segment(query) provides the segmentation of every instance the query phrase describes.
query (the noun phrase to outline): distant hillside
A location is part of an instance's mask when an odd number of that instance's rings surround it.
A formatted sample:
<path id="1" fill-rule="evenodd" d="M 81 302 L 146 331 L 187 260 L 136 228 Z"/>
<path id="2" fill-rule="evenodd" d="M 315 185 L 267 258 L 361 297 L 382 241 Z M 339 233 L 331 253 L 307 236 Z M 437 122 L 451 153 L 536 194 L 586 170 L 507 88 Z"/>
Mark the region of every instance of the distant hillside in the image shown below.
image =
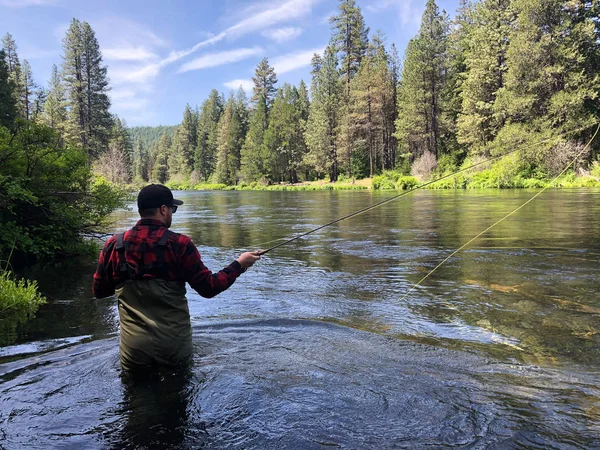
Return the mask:
<path id="1" fill-rule="evenodd" d="M 142 140 L 143 144 L 146 149 L 152 147 L 154 143 L 157 143 L 163 133 L 167 133 L 172 139 L 178 126 L 177 124 L 173 126 L 138 126 L 129 128 L 129 132 L 133 143 L 133 147 L 135 150 L 138 140 Z"/>

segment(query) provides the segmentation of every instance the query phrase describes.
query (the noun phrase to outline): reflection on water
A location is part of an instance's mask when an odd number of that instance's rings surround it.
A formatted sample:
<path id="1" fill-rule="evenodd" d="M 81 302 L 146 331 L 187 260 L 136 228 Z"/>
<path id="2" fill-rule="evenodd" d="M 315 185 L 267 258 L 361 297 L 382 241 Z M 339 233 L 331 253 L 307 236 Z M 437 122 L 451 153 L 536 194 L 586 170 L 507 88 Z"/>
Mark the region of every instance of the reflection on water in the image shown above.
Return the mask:
<path id="1" fill-rule="evenodd" d="M 596 190 L 548 191 L 445 264 L 402 302 L 405 293 L 452 251 L 534 195 L 528 191 L 418 192 L 333 226 L 268 254 L 224 293 L 210 301 L 188 291 L 196 349 L 195 365 L 190 374 L 131 384 L 120 378 L 117 354 L 118 319 L 114 299 L 94 300 L 89 289 L 94 266 L 47 269 L 40 285 L 50 300 L 19 333 L 14 344 L 0 348 L 0 446 L 3 437 L 17 449 L 39 432 L 39 448 L 65 438 L 72 445 L 124 448 L 180 447 L 233 448 L 319 448 L 328 444 L 354 448 L 462 446 L 468 448 L 594 448 L 600 437 L 600 373 L 600 297 L 597 290 L 597 269 L 600 258 L 600 193 Z M 185 202 L 174 217 L 173 229 L 191 235 L 208 267 L 218 271 L 243 250 L 268 247 L 271 241 L 306 231 L 394 194 L 357 191 L 347 192 L 177 192 Z M 138 219 L 132 210 L 115 213 L 115 232 L 129 228 Z"/>

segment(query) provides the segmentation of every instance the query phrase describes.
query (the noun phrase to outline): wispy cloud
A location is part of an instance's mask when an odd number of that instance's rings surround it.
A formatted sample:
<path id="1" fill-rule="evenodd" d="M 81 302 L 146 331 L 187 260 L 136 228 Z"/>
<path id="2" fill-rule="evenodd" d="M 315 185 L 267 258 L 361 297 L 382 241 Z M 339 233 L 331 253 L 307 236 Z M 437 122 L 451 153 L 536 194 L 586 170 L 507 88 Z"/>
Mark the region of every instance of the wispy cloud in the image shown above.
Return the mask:
<path id="1" fill-rule="evenodd" d="M 271 64 L 274 68 L 276 73 L 279 75 L 310 65 L 313 55 L 316 53 L 322 54 L 324 50 L 324 47 L 315 48 L 291 53 L 273 58 Z"/>
<path id="2" fill-rule="evenodd" d="M 121 48 L 111 48 L 103 49 L 102 53 L 105 59 L 109 60 L 126 61 L 144 61 L 157 58 L 157 55 L 151 51 L 143 47 L 125 47 Z"/>
<path id="3" fill-rule="evenodd" d="M 302 34 L 303 30 L 302 28 L 292 27 L 281 28 L 262 31 L 262 35 L 278 43 L 282 43 L 296 38 Z"/>
<path id="4" fill-rule="evenodd" d="M 409 24 L 414 25 L 419 25 L 420 23 L 422 14 L 424 10 L 424 5 L 414 0 L 378 0 L 367 4 L 366 9 L 372 12 L 378 13 L 393 8 L 397 9 L 398 15 L 402 24 L 405 25 Z"/>
<path id="5" fill-rule="evenodd" d="M 311 13 L 312 7 L 319 0 L 289 0 L 276 6 L 272 6 L 264 10 L 244 19 L 224 31 L 229 35 L 239 36 L 251 32 L 261 30 L 274 25 L 303 17 Z"/>
<path id="6" fill-rule="evenodd" d="M 223 85 L 233 90 L 239 89 L 240 85 L 244 90 L 247 93 L 251 93 L 254 85 L 251 79 L 236 79 L 224 83 Z"/>
<path id="7" fill-rule="evenodd" d="M 32 6 L 54 6 L 58 5 L 58 0 L 0 0 L 0 6 L 16 8 Z"/>
<path id="8" fill-rule="evenodd" d="M 180 67 L 178 72 L 184 72 L 214 67 L 239 61 L 250 57 L 259 55 L 264 53 L 263 49 L 259 47 L 254 47 L 250 48 L 242 48 L 215 53 L 206 54 L 194 60 L 184 64 Z"/>

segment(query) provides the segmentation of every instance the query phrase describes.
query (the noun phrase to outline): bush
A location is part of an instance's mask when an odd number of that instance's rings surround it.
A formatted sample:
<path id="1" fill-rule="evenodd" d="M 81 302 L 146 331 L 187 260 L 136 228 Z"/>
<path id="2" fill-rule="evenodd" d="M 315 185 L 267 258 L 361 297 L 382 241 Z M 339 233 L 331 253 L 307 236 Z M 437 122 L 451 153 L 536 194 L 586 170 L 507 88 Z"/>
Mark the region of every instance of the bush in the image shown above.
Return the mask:
<path id="1" fill-rule="evenodd" d="M 411 174 L 417 178 L 421 180 L 428 180 L 430 176 L 433 171 L 437 166 L 437 160 L 434 154 L 426 150 L 424 153 L 413 162 L 411 169 Z"/>
<path id="2" fill-rule="evenodd" d="M 3 231 L 0 235 L 0 254 L 14 247 L 13 263 L 17 267 L 31 262 L 69 256 L 85 243 L 84 236 L 99 230 L 105 223 L 104 218 L 116 208 L 125 204 L 126 190 L 110 183 L 101 177 L 94 179 L 88 166 L 88 156 L 83 149 L 60 146 L 55 131 L 47 127 L 23 120 L 18 120 L 12 132 L 0 126 L 0 158 L 3 162 L 0 178 L 0 222 Z"/>

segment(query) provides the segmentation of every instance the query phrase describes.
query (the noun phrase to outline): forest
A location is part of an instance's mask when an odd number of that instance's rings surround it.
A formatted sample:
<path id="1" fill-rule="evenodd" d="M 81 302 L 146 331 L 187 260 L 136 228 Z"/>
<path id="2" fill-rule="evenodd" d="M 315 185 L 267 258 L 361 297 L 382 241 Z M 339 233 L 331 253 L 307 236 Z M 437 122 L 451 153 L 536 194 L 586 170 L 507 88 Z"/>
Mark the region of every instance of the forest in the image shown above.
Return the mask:
<path id="1" fill-rule="evenodd" d="M 598 143 L 585 147 L 598 122 L 600 38 L 598 3 L 578 0 L 463 0 L 453 20 L 431 0 L 427 1 L 419 31 L 409 43 L 401 60 L 394 44 L 387 44 L 384 32 L 370 30 L 355 0 L 340 0 L 337 13 L 330 18 L 331 38 L 323 53 L 313 55 L 310 82 L 294 86 L 280 82 L 267 57 L 257 63 L 251 94 L 241 88 L 226 95 L 214 89 L 199 106 L 185 105 L 182 122 L 176 126 L 128 128 L 126 121 L 110 112 L 110 81 L 95 32 L 87 22 L 73 19 L 64 37 L 62 63 L 54 67 L 47 88 L 36 84 L 28 61 L 18 57 L 18 46 L 9 32 L 3 37 L 0 58 L 0 218 L 4 230 L 0 242 L 3 258 L 34 260 L 68 253 L 64 241 L 78 248 L 84 237 L 100 230 L 104 219 L 135 186 L 150 182 L 166 183 L 173 188 L 259 188 L 321 180 L 350 183 L 367 177 L 374 189 L 406 188 L 522 146 L 523 150 L 432 187 L 542 187 L 578 156 L 573 168 L 562 178 L 561 185 L 599 185 Z"/>
<path id="2" fill-rule="evenodd" d="M 418 34 L 409 42 L 401 61 L 394 43 L 388 46 L 383 31 L 371 32 L 365 23 L 360 9 L 353 0 L 340 0 L 338 14 L 330 18 L 332 37 L 323 54 L 313 55 L 310 85 L 278 85 L 277 75 L 266 57 L 257 65 L 250 99 L 241 88 L 227 96 L 214 89 L 199 107 L 186 106 L 179 127 L 156 136 L 159 129 L 139 129 L 131 157 L 131 179 L 164 182 L 175 188 L 208 187 L 206 183 L 255 187 L 322 179 L 333 181 L 373 177 L 374 188 L 398 188 L 406 184 L 408 174 L 416 177 L 411 183 L 454 172 L 459 168 L 521 146 L 530 149 L 436 187 L 542 187 L 581 152 L 572 170 L 563 179 L 563 185 L 597 185 L 600 175 L 597 143 L 582 152 L 598 121 L 599 55 L 598 5 L 594 2 L 547 0 L 502 0 L 462 1 L 453 21 L 433 0 L 428 0 Z"/>

